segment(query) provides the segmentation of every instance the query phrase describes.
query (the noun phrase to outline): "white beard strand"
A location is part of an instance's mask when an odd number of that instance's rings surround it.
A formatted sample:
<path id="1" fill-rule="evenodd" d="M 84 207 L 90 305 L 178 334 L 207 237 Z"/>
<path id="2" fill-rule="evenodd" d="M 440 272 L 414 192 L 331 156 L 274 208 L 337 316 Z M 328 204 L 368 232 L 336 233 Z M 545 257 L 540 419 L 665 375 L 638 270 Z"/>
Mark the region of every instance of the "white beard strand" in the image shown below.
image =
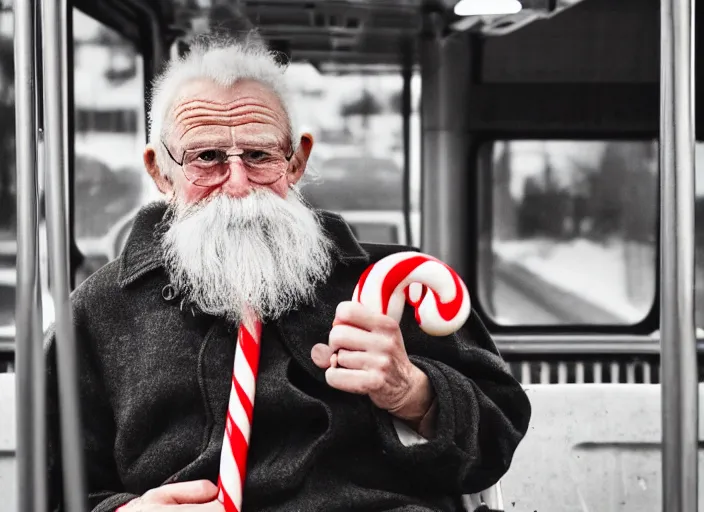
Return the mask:
<path id="1" fill-rule="evenodd" d="M 189 301 L 205 313 L 224 317 L 231 322 L 240 323 L 247 307 L 261 319 L 277 319 L 287 312 L 313 300 L 317 284 L 325 281 L 331 272 L 333 245 L 323 232 L 316 214 L 306 205 L 293 188 L 284 199 L 267 190 L 256 189 L 242 199 L 220 195 L 194 205 L 187 205 L 177 202 L 170 208 L 172 222 L 165 231 L 162 241 L 166 269 L 173 283 Z"/>

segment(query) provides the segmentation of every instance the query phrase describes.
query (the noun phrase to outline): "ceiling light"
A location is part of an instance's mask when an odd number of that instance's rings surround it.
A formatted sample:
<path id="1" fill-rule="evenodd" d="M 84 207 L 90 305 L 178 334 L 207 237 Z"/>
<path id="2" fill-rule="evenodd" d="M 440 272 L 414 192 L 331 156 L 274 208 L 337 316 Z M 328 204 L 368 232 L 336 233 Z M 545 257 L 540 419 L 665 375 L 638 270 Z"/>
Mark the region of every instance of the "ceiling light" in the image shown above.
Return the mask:
<path id="1" fill-rule="evenodd" d="M 460 0 L 455 6 L 454 11 L 456 15 L 461 16 L 491 15 L 514 14 L 519 12 L 522 8 L 521 3 L 517 0 Z"/>

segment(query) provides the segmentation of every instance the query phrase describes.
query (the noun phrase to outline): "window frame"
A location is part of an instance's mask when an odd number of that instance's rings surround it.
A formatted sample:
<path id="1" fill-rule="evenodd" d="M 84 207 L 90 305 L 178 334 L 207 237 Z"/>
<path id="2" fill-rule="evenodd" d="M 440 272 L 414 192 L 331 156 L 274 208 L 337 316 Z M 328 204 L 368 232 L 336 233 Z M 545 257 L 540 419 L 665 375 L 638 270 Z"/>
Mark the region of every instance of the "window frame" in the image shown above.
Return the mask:
<path id="1" fill-rule="evenodd" d="M 522 324 L 506 325 L 497 323 L 484 303 L 487 293 L 482 291 L 481 266 L 486 258 L 482 256 L 482 251 L 486 252 L 487 238 L 491 248 L 492 224 L 484 218 L 488 200 L 489 207 L 493 207 L 491 195 L 486 193 L 492 187 L 492 169 L 491 154 L 494 142 L 540 140 L 574 142 L 586 142 L 597 141 L 616 142 L 655 141 L 660 150 L 659 134 L 646 131 L 627 132 L 623 131 L 596 131 L 592 132 L 576 131 L 539 131 L 523 132 L 497 131 L 491 132 L 474 133 L 470 145 L 470 170 L 473 176 L 473 190 L 470 194 L 475 202 L 475 217 L 471 223 L 469 240 L 470 252 L 475 258 L 474 264 L 469 266 L 469 281 L 468 285 L 473 301 L 473 307 L 480 315 L 492 334 L 509 336 L 518 334 L 530 336 L 535 335 L 582 335 L 647 336 L 659 330 L 660 302 L 660 212 L 661 192 L 658 184 L 657 203 L 658 207 L 656 241 L 655 281 L 653 302 L 648 312 L 640 322 L 633 324 Z M 658 162 L 658 177 L 660 177 L 660 166 Z"/>
<path id="2" fill-rule="evenodd" d="M 66 38 L 68 53 L 67 64 L 68 72 L 66 116 L 68 123 L 67 127 L 68 139 L 67 165 L 69 194 L 68 208 L 69 214 L 70 274 L 72 290 L 76 285 L 76 276 L 85 257 L 78 246 L 76 236 L 75 212 L 76 208 L 75 195 L 76 184 L 75 175 L 75 155 L 76 119 L 74 85 L 75 78 L 73 25 L 73 8 L 77 9 L 86 16 L 117 33 L 131 43 L 142 58 L 143 88 L 145 139 L 145 145 L 148 138 L 148 111 L 147 107 L 149 85 L 153 79 L 156 67 L 155 58 L 157 52 L 149 23 L 136 6 L 122 4 L 110 1 L 98 2 L 91 0 L 68 0 L 67 5 L 67 29 Z"/>

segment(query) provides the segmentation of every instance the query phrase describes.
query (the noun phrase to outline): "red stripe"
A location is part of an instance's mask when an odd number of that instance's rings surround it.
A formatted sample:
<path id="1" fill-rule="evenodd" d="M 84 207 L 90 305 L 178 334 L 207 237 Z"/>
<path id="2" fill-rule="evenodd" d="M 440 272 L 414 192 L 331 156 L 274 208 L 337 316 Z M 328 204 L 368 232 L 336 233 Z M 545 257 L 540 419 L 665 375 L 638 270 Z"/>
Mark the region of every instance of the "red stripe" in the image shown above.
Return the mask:
<path id="1" fill-rule="evenodd" d="M 242 350 L 242 352 L 249 365 L 256 380 L 258 373 L 259 354 L 260 350 L 258 338 L 256 340 L 244 325 L 240 325 L 239 345 Z"/>
<path id="2" fill-rule="evenodd" d="M 238 508 L 234 503 L 229 495 L 222 485 L 221 477 L 218 477 L 218 487 L 222 494 L 223 498 L 223 502 L 222 502 L 225 512 L 239 512 Z"/>
<path id="3" fill-rule="evenodd" d="M 248 421 L 251 426 L 253 415 L 253 405 L 234 375 L 233 374 L 232 381 L 236 393 L 247 415 Z"/>
<path id="4" fill-rule="evenodd" d="M 381 288 L 381 293 L 382 313 L 387 315 L 388 306 L 390 299 L 395 291 L 404 279 L 420 265 L 430 259 L 426 256 L 418 255 L 399 262 L 390 269 L 384 278 Z"/>
<path id="5" fill-rule="evenodd" d="M 402 281 L 419 266 L 428 261 L 433 261 L 444 266 L 450 273 L 455 285 L 455 293 L 453 299 L 446 303 L 441 302 L 440 298 L 435 290 L 431 290 L 434 296 L 437 310 L 440 315 L 446 322 L 456 317 L 460 310 L 464 299 L 459 277 L 451 268 L 438 260 L 424 255 L 419 255 L 401 261 L 389 270 L 383 281 L 381 289 L 381 296 L 383 309 L 382 313 L 386 314 L 391 297 Z M 412 304 L 416 309 L 416 319 L 420 324 L 420 319 L 417 307 L 420 302 Z"/>
<path id="6" fill-rule="evenodd" d="M 229 437 L 231 447 L 234 459 L 237 465 L 241 479 L 241 489 L 244 489 L 245 472 L 246 468 L 247 454 L 248 445 L 247 441 L 237 425 L 233 421 L 233 427 L 231 435 Z"/>
<path id="7" fill-rule="evenodd" d="M 456 317 L 460 310 L 464 299 L 463 295 L 464 293 L 462 289 L 459 277 L 451 268 L 443 263 L 445 267 L 450 273 L 453 279 L 455 286 L 455 295 L 452 301 L 446 303 L 442 303 L 437 293 L 433 291 L 436 302 L 436 307 L 440 315 L 445 321 L 449 321 Z"/>

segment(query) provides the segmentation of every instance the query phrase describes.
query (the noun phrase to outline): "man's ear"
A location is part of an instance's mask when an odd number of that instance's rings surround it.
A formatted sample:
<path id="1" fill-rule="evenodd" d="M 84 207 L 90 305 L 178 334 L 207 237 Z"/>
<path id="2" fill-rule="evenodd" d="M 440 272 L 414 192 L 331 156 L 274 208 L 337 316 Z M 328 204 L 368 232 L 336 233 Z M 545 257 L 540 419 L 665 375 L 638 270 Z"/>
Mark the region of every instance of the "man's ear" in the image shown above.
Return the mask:
<path id="1" fill-rule="evenodd" d="M 173 191 L 173 182 L 169 177 L 161 173 L 160 169 L 157 163 L 156 154 L 155 150 L 151 145 L 147 145 L 143 155 L 144 164 L 147 171 L 156 185 L 160 192 L 166 195 L 170 195 Z"/>
<path id="2" fill-rule="evenodd" d="M 304 133 L 301 137 L 299 144 L 291 160 L 290 171 L 287 177 L 289 185 L 295 185 L 301 178 L 305 171 L 307 163 L 313 147 L 313 136 L 308 133 Z"/>

